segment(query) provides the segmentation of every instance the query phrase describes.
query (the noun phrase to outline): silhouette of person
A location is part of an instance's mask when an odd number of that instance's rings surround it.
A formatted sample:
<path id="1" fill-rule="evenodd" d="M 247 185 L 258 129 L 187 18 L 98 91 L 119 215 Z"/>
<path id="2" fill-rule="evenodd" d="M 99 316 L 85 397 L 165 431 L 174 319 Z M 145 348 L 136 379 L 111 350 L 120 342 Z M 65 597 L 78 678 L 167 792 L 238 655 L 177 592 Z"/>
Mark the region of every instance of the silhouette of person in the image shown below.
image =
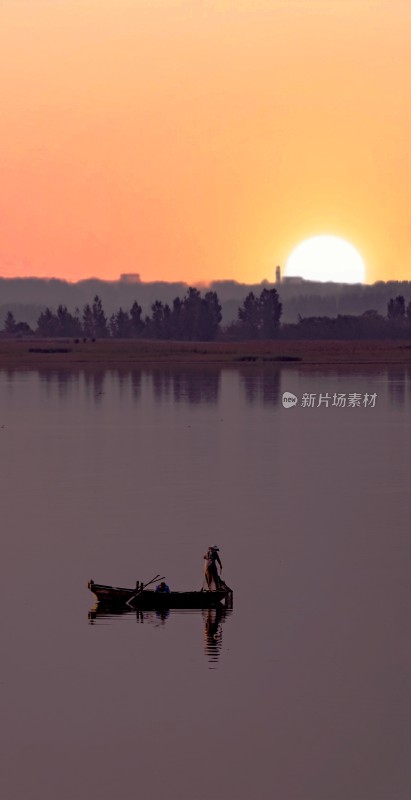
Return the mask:
<path id="1" fill-rule="evenodd" d="M 168 585 L 164 582 L 162 581 L 161 583 L 156 586 L 155 592 L 158 593 L 170 593 L 170 589 Z"/>
<path id="2" fill-rule="evenodd" d="M 209 591 L 217 591 L 220 587 L 221 583 L 218 572 L 217 563 L 220 567 L 220 572 L 222 569 L 222 564 L 218 554 L 219 548 L 216 546 L 210 546 L 204 556 L 205 562 L 205 581 Z"/>

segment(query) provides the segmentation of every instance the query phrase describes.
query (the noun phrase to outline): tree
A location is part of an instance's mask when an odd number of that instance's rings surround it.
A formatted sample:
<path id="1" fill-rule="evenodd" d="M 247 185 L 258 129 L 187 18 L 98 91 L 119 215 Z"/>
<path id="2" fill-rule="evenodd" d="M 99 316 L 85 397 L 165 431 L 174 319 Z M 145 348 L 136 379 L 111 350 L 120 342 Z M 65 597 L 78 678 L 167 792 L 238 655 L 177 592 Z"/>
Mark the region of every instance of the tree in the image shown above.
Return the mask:
<path id="1" fill-rule="evenodd" d="M 201 339 L 207 341 L 214 340 L 217 336 L 222 318 L 222 308 L 217 293 L 214 291 L 210 291 L 205 294 L 204 298 L 202 301 L 202 314 Z"/>
<path id="2" fill-rule="evenodd" d="M 33 335 L 33 332 L 29 325 L 25 322 L 24 321 L 16 323 L 15 331 L 15 335 L 20 336 L 28 336 Z"/>
<path id="3" fill-rule="evenodd" d="M 358 318 L 360 326 L 360 338 L 383 338 L 386 334 L 387 320 L 373 308 L 365 311 Z"/>
<path id="4" fill-rule="evenodd" d="M 107 319 L 103 308 L 102 301 L 97 294 L 94 299 L 91 311 L 92 311 L 92 315 L 94 330 L 94 336 L 97 338 L 105 338 L 109 335 Z"/>
<path id="5" fill-rule="evenodd" d="M 130 336 L 131 328 L 131 323 L 130 318 L 128 312 L 124 312 L 121 306 L 117 313 L 111 316 L 109 325 L 111 336 L 114 338 L 127 338 Z"/>
<path id="6" fill-rule="evenodd" d="M 13 337 L 17 337 L 33 335 L 33 332 L 28 323 L 24 322 L 16 322 L 15 318 L 12 312 L 8 311 L 6 316 L 3 330 L 6 336 Z"/>
<path id="7" fill-rule="evenodd" d="M 49 337 L 54 337 L 58 335 L 58 321 L 56 316 L 48 306 L 43 313 L 41 313 L 37 321 L 37 334 L 42 337 L 48 338 Z"/>
<path id="8" fill-rule="evenodd" d="M 174 340 L 180 340 L 184 338 L 184 304 L 180 297 L 176 297 L 173 301 L 171 312 L 171 335 Z"/>
<path id="9" fill-rule="evenodd" d="M 168 333 L 167 338 L 180 339 L 191 341 L 204 341 L 211 340 L 216 337 L 221 319 L 221 307 L 216 292 L 209 292 L 203 297 L 198 289 L 189 287 L 183 299 L 175 297 L 171 311 L 168 307 L 166 314 L 169 318 Z"/>
<path id="10" fill-rule="evenodd" d="M 164 304 L 160 301 L 155 301 L 151 307 L 152 313 L 151 318 L 149 321 L 149 332 L 152 337 L 156 339 L 165 339 L 170 338 L 171 332 L 171 312 L 168 304 Z"/>
<path id="11" fill-rule="evenodd" d="M 217 294 L 209 291 L 203 298 L 197 289 L 189 287 L 186 294 L 183 298 L 176 297 L 173 302 L 172 307 L 159 301 L 155 301 L 151 307 L 151 317 L 147 317 L 145 323 L 141 319 L 141 310 L 139 306 L 136 317 L 140 329 L 144 325 L 148 336 L 159 339 L 168 339 L 194 341 L 205 341 L 214 339 L 217 334 L 221 320 L 221 307 Z"/>
<path id="12" fill-rule="evenodd" d="M 400 295 L 390 299 L 387 306 L 387 328 L 390 336 L 402 338 L 409 335 L 409 326 L 407 323 L 407 313 L 404 296 Z"/>
<path id="13" fill-rule="evenodd" d="M 274 289 L 264 289 L 261 294 L 259 299 L 260 311 L 260 337 L 263 339 L 275 339 L 278 335 L 282 306 L 277 291 Z"/>
<path id="14" fill-rule="evenodd" d="M 396 297 L 389 300 L 387 308 L 387 315 L 388 319 L 393 320 L 403 320 L 405 317 L 405 301 L 404 297 L 400 295 Z"/>
<path id="15" fill-rule="evenodd" d="M 41 314 L 37 322 L 37 335 L 45 337 L 56 337 L 79 336 L 82 332 L 82 327 L 78 315 L 73 316 L 64 305 L 59 305 L 56 314 L 48 308 Z"/>
<path id="16" fill-rule="evenodd" d="M 81 324 L 77 315 L 73 316 L 64 305 L 59 305 L 57 310 L 56 319 L 57 317 L 56 326 L 56 336 L 80 336 L 82 332 Z"/>
<path id="17" fill-rule="evenodd" d="M 168 304 L 164 304 L 163 321 L 163 330 L 165 339 L 172 339 L 171 324 L 171 310 Z"/>
<path id="18" fill-rule="evenodd" d="M 9 336 L 13 336 L 16 332 L 16 321 L 12 312 L 8 311 L 5 319 L 4 328 L 4 332 Z"/>
<path id="19" fill-rule="evenodd" d="M 142 318 L 142 309 L 140 305 L 135 300 L 130 310 L 130 334 L 133 338 L 137 338 L 141 336 L 144 330 L 144 322 Z"/>
<path id="20" fill-rule="evenodd" d="M 200 326 L 201 306 L 201 293 L 195 288 L 189 287 L 186 294 L 183 299 L 182 326 L 182 338 L 189 340 L 197 340 L 202 337 L 198 335 Z"/>
<path id="21" fill-rule="evenodd" d="M 274 289 L 263 289 L 259 297 L 256 297 L 253 292 L 250 292 L 245 299 L 243 304 L 238 311 L 238 317 L 244 334 L 249 338 L 254 339 L 258 338 L 265 339 L 272 339 L 277 337 L 279 331 L 279 327 L 282 310 L 282 305 L 279 299 L 278 292 Z"/>
<path id="22" fill-rule="evenodd" d="M 238 318 L 241 323 L 245 333 L 247 334 L 248 338 L 255 339 L 259 337 L 260 319 L 260 310 L 259 303 L 253 292 L 250 292 L 246 297 L 242 305 L 238 310 Z"/>
<path id="23" fill-rule="evenodd" d="M 82 324 L 83 332 L 84 336 L 90 338 L 94 338 L 95 334 L 94 321 L 92 310 L 90 304 L 85 304 L 83 311 Z"/>
<path id="24" fill-rule="evenodd" d="M 74 318 L 76 321 L 77 326 L 81 336 L 82 332 L 82 325 L 80 311 L 79 307 L 76 307 L 75 310 L 74 314 Z"/>

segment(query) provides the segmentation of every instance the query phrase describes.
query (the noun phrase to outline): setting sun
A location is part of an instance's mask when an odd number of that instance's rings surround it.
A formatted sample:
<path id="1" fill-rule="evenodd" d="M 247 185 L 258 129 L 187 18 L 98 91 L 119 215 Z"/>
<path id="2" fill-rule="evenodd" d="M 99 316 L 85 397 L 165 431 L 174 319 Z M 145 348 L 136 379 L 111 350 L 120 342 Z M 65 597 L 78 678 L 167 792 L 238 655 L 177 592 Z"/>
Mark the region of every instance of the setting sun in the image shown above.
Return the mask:
<path id="1" fill-rule="evenodd" d="M 360 283 L 365 280 L 366 268 L 362 257 L 355 247 L 340 237 L 327 235 L 319 235 L 304 241 L 293 250 L 286 263 L 285 270 L 285 277 L 300 277 L 307 280 L 323 282 L 330 281 L 340 283 Z"/>

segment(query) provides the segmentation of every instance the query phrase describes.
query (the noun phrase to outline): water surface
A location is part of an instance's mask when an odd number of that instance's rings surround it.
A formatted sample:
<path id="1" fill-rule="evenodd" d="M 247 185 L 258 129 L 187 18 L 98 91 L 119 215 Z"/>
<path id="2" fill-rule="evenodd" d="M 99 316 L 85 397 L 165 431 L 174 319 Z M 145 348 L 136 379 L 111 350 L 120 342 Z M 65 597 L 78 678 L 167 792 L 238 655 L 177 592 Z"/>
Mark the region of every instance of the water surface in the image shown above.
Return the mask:
<path id="1" fill-rule="evenodd" d="M 2 760 L 0 791 L 5 800 L 106 800 L 127 795 L 178 800 L 243 800 L 247 798 L 294 800 L 406 800 L 409 796 L 409 560 L 411 451 L 410 422 L 411 395 L 410 372 L 403 368 L 310 369 L 251 365 L 241 370 L 217 368 L 66 372 L 4 372 L 0 374 L 0 427 L 3 526 L 2 543 L 3 646 L 1 678 Z M 220 546 L 224 579 L 234 588 L 234 610 L 220 615 L 200 611 L 112 614 L 94 609 L 87 580 L 127 586 L 160 572 L 175 589 L 201 588 L 204 552 L 210 543 Z M 376 407 L 301 407 L 302 394 L 377 393 Z M 284 390 L 296 393 L 299 405 L 285 410 L 280 399 Z"/>

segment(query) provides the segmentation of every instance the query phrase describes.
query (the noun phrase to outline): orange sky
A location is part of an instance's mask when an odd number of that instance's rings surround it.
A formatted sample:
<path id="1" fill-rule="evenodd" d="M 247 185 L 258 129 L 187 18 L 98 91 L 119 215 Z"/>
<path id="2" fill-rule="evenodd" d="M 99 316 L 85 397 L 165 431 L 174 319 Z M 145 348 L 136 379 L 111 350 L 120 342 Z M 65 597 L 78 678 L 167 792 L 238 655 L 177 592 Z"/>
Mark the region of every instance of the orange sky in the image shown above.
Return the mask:
<path id="1" fill-rule="evenodd" d="M 411 278 L 411 3 L 407 0 L 95 0 L 2 0 L 0 7 L 0 53 L 2 122 L 0 128 L 0 276 L 56 276 L 74 280 L 92 275 L 114 280 L 123 272 L 139 272 L 143 280 L 205 280 L 231 278 L 250 283 L 272 276 L 300 240 L 322 232 L 345 237 L 359 249 L 367 264 L 367 281 Z"/>

